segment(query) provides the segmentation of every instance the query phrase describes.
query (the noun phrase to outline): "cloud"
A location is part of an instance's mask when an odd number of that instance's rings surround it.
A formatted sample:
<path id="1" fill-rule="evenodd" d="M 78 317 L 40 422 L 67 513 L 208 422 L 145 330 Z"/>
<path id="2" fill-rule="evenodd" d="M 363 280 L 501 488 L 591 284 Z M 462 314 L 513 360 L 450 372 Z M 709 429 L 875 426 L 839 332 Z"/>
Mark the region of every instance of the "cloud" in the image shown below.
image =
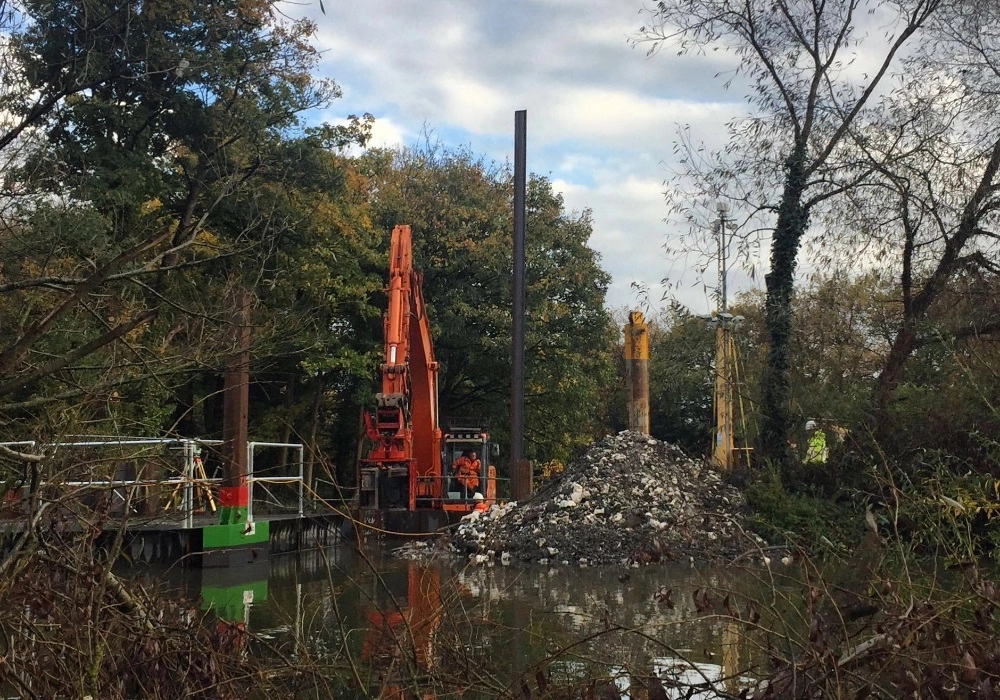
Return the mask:
<path id="1" fill-rule="evenodd" d="M 603 266 L 612 276 L 607 299 L 608 308 L 634 307 L 645 301 L 656 307 L 667 292 L 697 311 L 706 310 L 707 299 L 701 288 L 684 286 L 696 281 L 692 274 L 683 279 L 676 267 L 676 260 L 665 251 L 664 246 L 674 231 L 674 226 L 665 220 L 668 214 L 664 201 L 662 179 L 630 175 L 626 172 L 609 170 L 597 173 L 597 180 L 593 186 L 585 187 L 560 179 L 553 180 L 553 188 L 562 193 L 568 210 L 578 211 L 588 207 L 593 211 L 594 231 L 591 241 L 592 247 L 601 253 Z M 670 288 L 664 284 L 664 278 L 669 285 L 680 285 Z"/>
<path id="2" fill-rule="evenodd" d="M 408 133 L 406 126 L 397 124 L 393 119 L 377 119 L 372 128 L 372 136 L 369 145 L 372 147 L 381 147 L 392 148 L 409 141 L 411 137 Z"/>
<path id="3" fill-rule="evenodd" d="M 376 118 L 373 145 L 413 144 L 425 127 L 449 146 L 462 146 L 500 162 L 513 157 L 513 112 L 528 110 L 528 169 L 549 176 L 570 210 L 592 209 L 595 223 L 591 246 L 600 253 L 604 268 L 614 277 L 607 302 L 613 308 L 637 303 L 634 281 L 650 285 L 652 301 L 660 300 L 660 279 L 678 272 L 662 248 L 677 231 L 668 222 L 663 192 L 674 169 L 672 146 L 679 126 L 692 123 L 710 146 L 720 146 L 726 138 L 725 123 L 745 110 L 741 95 L 726 93 L 714 75 L 732 66 L 733 56 L 720 52 L 698 57 L 661 54 L 647 59 L 644 45 L 633 46 L 641 3 L 609 3 L 604 0 L 512 0 L 508 2 L 476 3 L 454 0 L 417 3 L 407 0 L 374 0 L 364 3 L 326 3 L 326 15 L 307 5 L 318 26 L 317 42 L 323 50 L 322 73 L 340 83 L 344 96 L 325 117 L 332 120 L 349 113 L 371 112 Z M 685 301 L 708 311 L 703 293 L 685 293 Z"/>

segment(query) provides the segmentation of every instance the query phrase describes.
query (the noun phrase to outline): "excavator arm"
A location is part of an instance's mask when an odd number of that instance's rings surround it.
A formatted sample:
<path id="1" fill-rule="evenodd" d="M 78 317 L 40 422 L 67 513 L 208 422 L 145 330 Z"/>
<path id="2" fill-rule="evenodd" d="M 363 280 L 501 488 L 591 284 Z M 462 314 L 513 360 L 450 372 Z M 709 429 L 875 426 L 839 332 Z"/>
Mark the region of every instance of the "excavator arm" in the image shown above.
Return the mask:
<path id="1" fill-rule="evenodd" d="M 438 416 L 438 364 L 435 360 L 429 322 L 422 290 L 422 276 L 413 267 L 412 233 L 409 226 L 399 225 L 393 229 L 390 244 L 388 306 L 384 319 L 384 358 L 381 367 L 382 391 L 376 395 L 376 412 L 365 416 L 367 434 L 374 444 L 366 462 L 378 468 L 383 479 L 388 475 L 397 479 L 405 475 L 408 506 L 413 511 L 418 499 L 440 499 L 442 492 L 441 435 Z"/>

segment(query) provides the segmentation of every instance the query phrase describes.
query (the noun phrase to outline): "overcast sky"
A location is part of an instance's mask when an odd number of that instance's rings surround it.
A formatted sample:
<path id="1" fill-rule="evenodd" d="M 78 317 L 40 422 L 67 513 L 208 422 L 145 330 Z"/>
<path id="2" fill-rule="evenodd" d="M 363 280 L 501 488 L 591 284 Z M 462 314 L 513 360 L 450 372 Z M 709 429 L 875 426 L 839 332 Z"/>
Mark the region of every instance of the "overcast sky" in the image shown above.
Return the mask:
<path id="1" fill-rule="evenodd" d="M 670 259 L 662 247 L 680 229 L 664 221 L 668 215 L 662 192 L 674 168 L 672 148 L 679 125 L 690 125 L 697 138 L 718 144 L 724 135 L 724 123 L 745 109 L 741 93 L 726 91 L 715 74 L 726 66 L 723 54 L 682 57 L 667 51 L 647 59 L 645 47 L 630 44 L 644 20 L 639 13 L 643 0 L 365 0 L 324 0 L 325 15 L 316 2 L 299 7 L 318 23 L 317 45 L 323 50 L 321 73 L 339 83 L 344 94 L 322 118 L 334 122 L 351 113 L 375 115 L 374 146 L 414 145 L 425 128 L 448 146 L 463 146 L 496 161 L 513 161 L 514 111 L 527 109 L 527 170 L 550 178 L 571 212 L 591 208 L 595 224 L 591 246 L 600 253 L 603 267 L 614 277 L 607 298 L 608 308 L 639 307 L 633 281 L 649 286 L 653 302 L 661 297 L 660 279 L 667 277 L 680 286 L 675 295 L 696 313 L 709 312 L 713 306 L 694 272 L 696 262 Z M 746 277 L 733 271 L 729 289 L 747 287 Z"/>

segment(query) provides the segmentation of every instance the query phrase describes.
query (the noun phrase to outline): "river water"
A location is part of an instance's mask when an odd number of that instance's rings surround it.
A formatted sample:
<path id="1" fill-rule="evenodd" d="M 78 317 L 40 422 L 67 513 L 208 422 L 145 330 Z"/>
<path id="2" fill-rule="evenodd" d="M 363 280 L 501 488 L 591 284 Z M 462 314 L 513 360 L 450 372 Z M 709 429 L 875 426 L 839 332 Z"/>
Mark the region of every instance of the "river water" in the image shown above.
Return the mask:
<path id="1" fill-rule="evenodd" d="M 362 553 L 345 543 L 324 549 L 278 556 L 244 569 L 142 569 L 133 573 L 152 579 L 224 619 L 244 624 L 262 640 L 255 653 L 276 653 L 323 668 L 325 673 L 345 679 L 344 697 L 440 698 L 447 697 L 537 697 L 547 688 L 569 688 L 565 697 L 645 698 L 652 676 L 666 680 L 667 697 L 719 698 L 713 688 L 735 692 L 760 659 L 759 647 L 734 618 L 766 614 L 776 605 L 773 572 L 767 567 L 714 567 L 685 564 L 627 569 L 566 566 L 469 566 L 453 559 L 416 562 L 393 556 L 391 546 Z"/>

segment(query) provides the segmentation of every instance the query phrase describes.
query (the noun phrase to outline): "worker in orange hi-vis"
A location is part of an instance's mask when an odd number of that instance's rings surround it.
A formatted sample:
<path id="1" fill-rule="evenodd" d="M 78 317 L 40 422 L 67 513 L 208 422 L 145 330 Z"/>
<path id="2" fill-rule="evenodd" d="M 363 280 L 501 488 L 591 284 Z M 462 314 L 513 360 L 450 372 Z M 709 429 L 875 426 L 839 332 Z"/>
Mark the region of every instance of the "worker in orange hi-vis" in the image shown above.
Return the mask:
<path id="1" fill-rule="evenodd" d="M 479 475 L 481 464 L 475 452 L 464 453 L 459 458 L 455 460 L 454 466 L 456 478 L 460 485 L 463 491 L 463 497 L 468 498 L 470 494 L 475 492 L 479 483 Z"/>
<path id="2" fill-rule="evenodd" d="M 475 503 L 474 510 L 480 512 L 486 512 L 489 510 L 489 506 L 486 502 L 483 495 L 477 491 L 474 495 L 473 499 Z"/>

